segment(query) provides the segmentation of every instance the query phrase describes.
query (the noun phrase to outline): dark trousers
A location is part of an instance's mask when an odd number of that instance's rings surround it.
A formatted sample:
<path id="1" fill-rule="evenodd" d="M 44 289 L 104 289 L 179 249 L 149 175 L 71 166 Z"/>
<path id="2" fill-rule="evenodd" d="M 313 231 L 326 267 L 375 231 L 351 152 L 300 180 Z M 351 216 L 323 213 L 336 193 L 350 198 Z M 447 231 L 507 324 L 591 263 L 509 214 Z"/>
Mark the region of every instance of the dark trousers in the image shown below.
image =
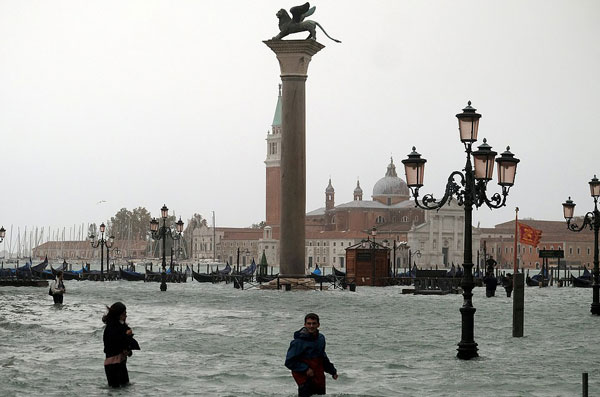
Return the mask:
<path id="1" fill-rule="evenodd" d="M 62 304 L 63 302 L 63 294 L 53 294 L 53 299 L 55 304 Z"/>
<path id="2" fill-rule="evenodd" d="M 324 387 L 320 387 L 309 380 L 303 384 L 298 386 L 298 396 L 301 397 L 307 397 L 315 395 L 323 395 L 327 393 L 325 393 L 325 389 Z"/>
<path id="3" fill-rule="evenodd" d="M 129 382 L 128 372 L 126 366 L 126 362 L 121 362 L 123 363 L 106 365 L 104 366 L 107 379 L 109 386 L 114 387 L 126 386 Z"/>

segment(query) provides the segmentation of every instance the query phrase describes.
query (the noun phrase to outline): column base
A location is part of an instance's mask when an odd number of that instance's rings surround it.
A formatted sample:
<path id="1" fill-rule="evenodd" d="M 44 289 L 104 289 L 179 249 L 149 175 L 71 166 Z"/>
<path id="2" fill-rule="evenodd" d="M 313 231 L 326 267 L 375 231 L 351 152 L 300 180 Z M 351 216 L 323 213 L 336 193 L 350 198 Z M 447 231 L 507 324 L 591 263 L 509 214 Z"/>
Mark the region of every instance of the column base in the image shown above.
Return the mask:
<path id="1" fill-rule="evenodd" d="M 478 346 L 476 342 L 459 342 L 457 352 L 457 358 L 467 360 L 478 357 L 478 350 L 477 346 Z"/>
<path id="2" fill-rule="evenodd" d="M 592 315 L 600 315 L 600 303 L 592 303 L 591 306 L 591 311 Z"/>
<path id="3" fill-rule="evenodd" d="M 308 278 L 303 275 L 302 277 L 280 277 L 277 279 L 271 280 L 270 282 L 260 285 L 260 289 L 279 289 L 288 291 L 291 290 L 311 290 L 320 289 L 320 286 L 317 286 L 313 278 Z M 327 289 L 327 286 L 323 286 L 323 289 Z"/>

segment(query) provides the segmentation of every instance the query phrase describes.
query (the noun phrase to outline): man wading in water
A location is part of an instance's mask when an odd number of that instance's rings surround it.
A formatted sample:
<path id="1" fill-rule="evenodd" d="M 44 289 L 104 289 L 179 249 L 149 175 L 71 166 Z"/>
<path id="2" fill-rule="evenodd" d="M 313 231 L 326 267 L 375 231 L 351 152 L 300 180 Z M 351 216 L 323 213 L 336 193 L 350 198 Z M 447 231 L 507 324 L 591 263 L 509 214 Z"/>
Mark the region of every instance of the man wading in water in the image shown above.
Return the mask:
<path id="1" fill-rule="evenodd" d="M 319 333 L 318 329 L 320 325 L 318 314 L 310 313 L 305 316 L 304 327 L 294 333 L 294 339 L 290 344 L 286 357 L 285 366 L 292 371 L 292 375 L 298 385 L 298 395 L 301 397 L 311 396 L 316 394 L 323 395 L 326 393 L 325 380 L 325 376 L 324 372 L 330 373 L 335 381 L 338 378 L 337 371 L 333 364 L 329 360 L 325 351 L 325 336 Z"/>

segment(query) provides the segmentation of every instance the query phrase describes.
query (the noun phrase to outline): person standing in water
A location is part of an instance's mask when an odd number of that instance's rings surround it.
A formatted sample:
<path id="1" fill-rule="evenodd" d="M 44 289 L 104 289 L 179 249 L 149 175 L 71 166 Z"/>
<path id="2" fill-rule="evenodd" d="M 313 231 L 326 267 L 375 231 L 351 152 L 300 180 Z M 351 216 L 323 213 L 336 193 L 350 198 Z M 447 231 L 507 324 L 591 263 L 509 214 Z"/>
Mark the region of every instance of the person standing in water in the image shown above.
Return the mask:
<path id="1" fill-rule="evenodd" d="M 106 325 L 103 336 L 105 358 L 104 365 L 106 375 L 109 386 L 114 387 L 126 386 L 130 382 L 126 365 L 127 360 L 132 354 L 132 350 L 140 350 L 139 346 L 133 337 L 133 333 L 125 321 L 127 317 L 126 307 L 122 302 L 117 302 L 108 308 L 108 312 L 103 316 L 102 320 Z"/>
<path id="2" fill-rule="evenodd" d="M 326 394 L 325 372 L 330 373 L 335 381 L 338 377 L 335 366 L 330 361 L 325 351 L 325 336 L 318 331 L 320 324 L 318 315 L 314 313 L 310 313 L 305 316 L 304 327 L 294 333 L 294 338 L 291 343 L 286 355 L 285 366 L 292 371 L 292 375 L 298 386 L 298 395 L 301 397 Z"/>
<path id="3" fill-rule="evenodd" d="M 62 304 L 63 302 L 64 295 L 66 291 L 63 281 L 63 271 L 59 270 L 56 274 L 55 280 L 51 283 L 50 287 L 50 291 L 52 295 L 55 304 Z"/>

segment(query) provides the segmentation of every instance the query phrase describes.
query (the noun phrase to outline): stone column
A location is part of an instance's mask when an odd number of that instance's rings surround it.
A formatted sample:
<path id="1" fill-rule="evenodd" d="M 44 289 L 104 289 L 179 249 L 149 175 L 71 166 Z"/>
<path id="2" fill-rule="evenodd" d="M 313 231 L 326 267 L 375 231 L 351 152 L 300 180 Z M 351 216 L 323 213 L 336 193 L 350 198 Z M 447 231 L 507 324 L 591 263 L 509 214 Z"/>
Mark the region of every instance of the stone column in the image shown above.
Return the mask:
<path id="1" fill-rule="evenodd" d="M 303 277 L 305 273 L 305 229 L 306 195 L 305 92 L 305 82 L 307 78 L 307 69 L 313 55 L 325 47 L 314 40 L 269 40 L 263 42 L 275 52 L 280 65 L 282 84 L 282 127 L 281 150 L 281 187 L 280 246 L 280 275 L 284 277 Z"/>

